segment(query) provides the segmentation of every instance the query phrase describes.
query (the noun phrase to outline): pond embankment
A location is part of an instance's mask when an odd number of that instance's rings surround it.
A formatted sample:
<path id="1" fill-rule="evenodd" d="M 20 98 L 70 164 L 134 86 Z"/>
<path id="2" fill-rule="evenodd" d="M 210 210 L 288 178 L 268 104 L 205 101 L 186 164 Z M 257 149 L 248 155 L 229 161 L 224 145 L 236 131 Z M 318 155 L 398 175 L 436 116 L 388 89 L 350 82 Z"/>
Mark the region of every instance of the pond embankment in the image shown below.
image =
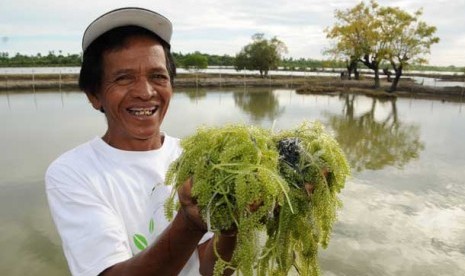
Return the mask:
<path id="1" fill-rule="evenodd" d="M 380 88 L 376 89 L 374 87 L 374 82 L 372 79 L 356 80 L 342 80 L 334 78 L 332 80 L 324 81 L 319 80 L 315 81 L 310 80 L 304 85 L 296 89 L 297 94 L 336 94 L 345 93 L 362 94 L 374 97 L 402 97 L 417 98 L 438 99 L 444 101 L 465 101 L 465 87 L 459 86 L 448 86 L 444 87 L 436 86 L 427 86 L 415 83 L 412 79 L 408 78 L 401 79 L 396 92 L 386 92 L 390 89 L 391 83 L 383 79 L 382 78 Z"/>
<path id="2" fill-rule="evenodd" d="M 352 93 L 363 94 L 373 97 L 402 97 L 425 98 L 437 99 L 445 101 L 464 101 L 465 93 L 465 88 L 460 86 L 451 86 L 445 87 L 433 86 L 429 86 L 418 84 L 407 76 L 399 81 L 398 90 L 394 93 L 385 92 L 389 89 L 391 83 L 381 78 L 381 87 L 377 89 L 373 88 L 373 81 L 370 77 L 360 80 L 343 80 L 337 77 L 311 76 L 285 76 L 275 75 L 262 78 L 256 75 L 244 75 L 212 74 L 200 73 L 198 74 L 179 74 L 175 80 L 175 88 L 208 88 L 245 87 L 259 87 L 288 88 L 295 89 L 298 94 L 318 94 L 337 95 L 341 93 Z M 5 91 L 28 91 L 73 90 L 77 89 L 78 74 L 40 74 L 32 75 L 22 74 L 20 75 L 6 75 L 0 76 L 0 92 Z M 435 76 L 441 77 L 445 80 L 450 80 L 449 76 Z"/>
<path id="3" fill-rule="evenodd" d="M 268 86 L 273 87 L 291 87 L 295 88 L 304 84 L 308 77 L 277 76 L 262 78 L 258 76 L 252 75 L 243 76 L 239 75 L 215 74 L 204 74 L 179 74 L 175 79 L 175 87 L 244 87 L 264 87 Z M 23 74 L 13 75 L 8 75 L 0 76 L 0 91 L 23 91 L 38 90 L 63 89 L 78 89 L 78 74 L 37 74 L 33 75 L 29 74 Z"/>

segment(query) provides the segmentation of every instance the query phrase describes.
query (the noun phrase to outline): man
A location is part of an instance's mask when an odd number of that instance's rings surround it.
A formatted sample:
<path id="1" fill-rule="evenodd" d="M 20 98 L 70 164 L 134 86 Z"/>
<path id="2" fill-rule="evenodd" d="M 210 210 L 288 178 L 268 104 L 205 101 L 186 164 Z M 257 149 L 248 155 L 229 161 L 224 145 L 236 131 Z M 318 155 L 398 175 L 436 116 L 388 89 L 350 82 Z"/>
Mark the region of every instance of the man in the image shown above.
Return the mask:
<path id="1" fill-rule="evenodd" d="M 178 192 L 181 207 L 171 223 L 164 218 L 163 203 L 171 191 L 163 184 L 167 168 L 181 153 L 178 139 L 169 136 L 160 129 L 172 95 L 175 66 L 170 52 L 171 24 L 165 17 L 152 11 L 139 8 L 124 8 L 111 11 L 94 20 L 86 30 L 83 37 L 83 62 L 80 75 L 79 84 L 94 108 L 104 113 L 108 126 L 103 138 L 98 137 L 64 154 L 52 163 L 46 173 L 46 191 L 52 215 L 63 243 L 64 252 L 73 275 L 211 275 L 216 258 L 214 251 L 212 235 L 208 233 L 190 193 L 192 182 L 188 180 Z M 227 235 L 219 234 L 216 243 L 217 249 L 223 259 L 230 260 L 235 244 L 234 232 Z"/>

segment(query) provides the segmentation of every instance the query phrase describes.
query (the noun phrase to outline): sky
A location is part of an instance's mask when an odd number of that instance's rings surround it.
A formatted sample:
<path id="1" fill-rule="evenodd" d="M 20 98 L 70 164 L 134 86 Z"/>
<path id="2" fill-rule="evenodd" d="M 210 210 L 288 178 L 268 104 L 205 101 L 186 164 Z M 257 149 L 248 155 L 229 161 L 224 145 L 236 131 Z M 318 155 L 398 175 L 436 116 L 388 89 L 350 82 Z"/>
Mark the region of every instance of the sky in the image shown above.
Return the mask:
<path id="1" fill-rule="evenodd" d="M 322 52 L 331 45 L 323 30 L 335 24 L 334 13 L 336 9 L 345 10 L 358 4 L 360 0 L 200 0 L 81 0 L 77 1 L 59 0 L 0 0 L 0 52 L 6 52 L 12 55 L 18 53 L 32 55 L 39 53 L 46 54 L 50 51 L 73 54 L 81 53 L 81 35 L 89 23 L 102 14 L 112 9 L 127 6 L 138 6 L 154 10 L 166 16 L 172 21 L 174 30 L 172 41 L 172 51 L 185 54 L 198 51 L 203 53 L 234 56 L 247 44 L 251 42 L 252 35 L 256 33 L 264 33 L 266 38 L 276 37 L 287 45 L 288 51 L 284 56 L 295 58 L 328 59 Z M 430 65 L 441 66 L 465 66 L 465 0 L 377 0 L 383 6 L 395 6 L 412 13 L 422 8 L 423 14 L 420 19 L 438 28 L 436 34 L 441 41 L 431 47 L 431 54 L 427 56 Z"/>

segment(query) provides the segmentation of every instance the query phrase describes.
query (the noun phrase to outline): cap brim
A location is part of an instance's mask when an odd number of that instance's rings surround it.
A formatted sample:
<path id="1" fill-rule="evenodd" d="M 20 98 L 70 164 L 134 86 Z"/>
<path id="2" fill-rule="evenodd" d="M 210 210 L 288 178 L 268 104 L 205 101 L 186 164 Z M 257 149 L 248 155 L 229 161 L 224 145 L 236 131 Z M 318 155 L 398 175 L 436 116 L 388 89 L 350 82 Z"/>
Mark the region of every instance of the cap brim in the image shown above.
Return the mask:
<path id="1" fill-rule="evenodd" d="M 95 20 L 89 25 L 84 33 L 82 41 L 82 48 L 84 52 L 90 44 L 101 35 L 114 28 L 126 26 L 136 26 L 144 28 L 156 34 L 169 45 L 172 34 L 172 24 L 167 18 L 157 13 L 146 9 L 129 7 L 131 8 L 124 8 L 113 10 L 101 16 Z"/>

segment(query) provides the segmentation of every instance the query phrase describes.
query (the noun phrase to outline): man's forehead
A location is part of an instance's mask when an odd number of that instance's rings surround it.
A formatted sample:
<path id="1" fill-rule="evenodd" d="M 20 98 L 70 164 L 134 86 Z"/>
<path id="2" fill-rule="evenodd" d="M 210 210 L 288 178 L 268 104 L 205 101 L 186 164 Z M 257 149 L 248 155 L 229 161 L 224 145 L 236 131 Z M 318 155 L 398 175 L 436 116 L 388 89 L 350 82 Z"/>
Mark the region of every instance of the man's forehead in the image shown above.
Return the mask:
<path id="1" fill-rule="evenodd" d="M 111 56 L 123 54 L 122 55 L 138 57 L 140 55 L 150 55 L 156 57 L 160 56 L 163 57 L 165 56 L 165 50 L 162 44 L 157 39 L 146 36 L 130 36 L 132 37 L 127 37 L 121 47 L 113 48 L 107 50 L 103 52 L 104 57 L 109 55 Z"/>
<path id="2" fill-rule="evenodd" d="M 152 40 L 141 40 L 136 38 L 135 40 L 129 42 L 122 48 L 104 52 L 103 55 L 103 65 L 105 69 L 104 71 L 113 73 L 116 71 L 127 71 L 145 69 L 160 71 L 166 71 L 166 58 L 164 50 L 162 46 L 159 42 Z"/>

